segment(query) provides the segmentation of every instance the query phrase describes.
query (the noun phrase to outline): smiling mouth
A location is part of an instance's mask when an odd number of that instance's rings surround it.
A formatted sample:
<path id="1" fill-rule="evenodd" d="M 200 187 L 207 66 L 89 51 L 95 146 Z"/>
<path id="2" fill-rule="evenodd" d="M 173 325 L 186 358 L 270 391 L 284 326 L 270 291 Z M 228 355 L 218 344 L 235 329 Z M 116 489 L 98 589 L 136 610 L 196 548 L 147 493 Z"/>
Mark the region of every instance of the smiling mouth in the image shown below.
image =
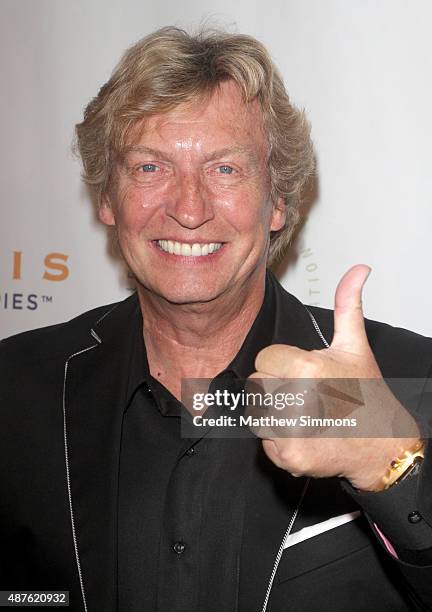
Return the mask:
<path id="1" fill-rule="evenodd" d="M 161 250 L 167 253 L 185 257 L 198 257 L 207 256 L 217 251 L 222 247 L 223 243 L 197 243 L 191 244 L 168 240 L 156 240 L 155 242 Z"/>

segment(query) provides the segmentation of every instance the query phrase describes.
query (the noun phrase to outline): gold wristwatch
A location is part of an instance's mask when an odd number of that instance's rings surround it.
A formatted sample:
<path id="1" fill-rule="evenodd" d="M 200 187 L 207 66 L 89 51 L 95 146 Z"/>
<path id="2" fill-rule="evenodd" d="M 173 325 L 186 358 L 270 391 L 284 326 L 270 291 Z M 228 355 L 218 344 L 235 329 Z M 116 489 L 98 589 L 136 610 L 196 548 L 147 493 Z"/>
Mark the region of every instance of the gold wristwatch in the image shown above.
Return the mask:
<path id="1" fill-rule="evenodd" d="M 385 475 L 379 480 L 374 488 L 375 491 L 383 491 L 401 482 L 411 475 L 417 474 L 424 459 L 425 444 L 424 440 L 420 440 L 412 447 L 404 451 L 402 455 L 391 461 L 390 465 L 386 471 Z"/>

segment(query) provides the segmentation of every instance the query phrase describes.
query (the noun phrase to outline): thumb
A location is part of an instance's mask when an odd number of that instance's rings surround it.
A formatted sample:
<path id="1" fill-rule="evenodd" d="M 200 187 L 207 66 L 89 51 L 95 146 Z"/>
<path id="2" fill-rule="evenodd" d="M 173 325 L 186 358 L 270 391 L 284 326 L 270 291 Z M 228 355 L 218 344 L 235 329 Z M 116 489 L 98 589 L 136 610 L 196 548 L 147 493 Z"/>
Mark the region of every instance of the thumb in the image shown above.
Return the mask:
<path id="1" fill-rule="evenodd" d="M 369 266 L 362 264 L 358 264 L 349 269 L 344 275 L 338 284 L 335 295 L 334 322 L 334 334 L 331 346 L 343 350 L 351 350 L 356 352 L 360 352 L 367 342 L 362 305 L 362 291 L 365 283 L 371 271 Z"/>

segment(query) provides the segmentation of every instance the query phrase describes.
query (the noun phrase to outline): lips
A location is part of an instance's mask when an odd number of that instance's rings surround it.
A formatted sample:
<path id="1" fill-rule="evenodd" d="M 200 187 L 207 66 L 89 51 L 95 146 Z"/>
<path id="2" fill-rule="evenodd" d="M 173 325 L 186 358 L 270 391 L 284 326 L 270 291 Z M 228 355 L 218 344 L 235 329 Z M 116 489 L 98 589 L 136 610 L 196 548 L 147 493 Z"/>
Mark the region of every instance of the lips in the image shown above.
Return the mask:
<path id="1" fill-rule="evenodd" d="M 222 247 L 222 243 L 195 243 L 191 244 L 187 243 L 183 243 L 164 239 L 155 241 L 159 248 L 165 252 L 176 255 L 186 257 L 199 257 L 206 256 L 217 251 Z"/>

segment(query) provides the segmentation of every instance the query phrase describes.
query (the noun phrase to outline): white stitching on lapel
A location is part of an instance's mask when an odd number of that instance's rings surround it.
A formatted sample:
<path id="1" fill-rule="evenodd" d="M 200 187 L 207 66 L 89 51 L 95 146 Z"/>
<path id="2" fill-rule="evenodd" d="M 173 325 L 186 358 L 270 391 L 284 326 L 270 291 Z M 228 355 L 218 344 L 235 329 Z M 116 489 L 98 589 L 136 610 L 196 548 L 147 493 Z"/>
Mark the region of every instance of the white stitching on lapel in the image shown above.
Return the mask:
<path id="1" fill-rule="evenodd" d="M 84 612 L 88 612 L 83 578 L 80 561 L 77 537 L 76 538 L 76 533 L 71 490 L 69 463 L 69 457 L 67 433 L 66 412 L 66 387 L 67 375 L 70 361 L 75 357 L 80 355 L 98 346 L 97 343 L 69 356 L 65 363 L 63 387 L 63 401 L 62 399 L 63 413 L 64 439 L 65 459 L 66 475 L 68 496 L 72 533 L 75 555 L 79 579 L 83 603 L 84 608 Z"/>

